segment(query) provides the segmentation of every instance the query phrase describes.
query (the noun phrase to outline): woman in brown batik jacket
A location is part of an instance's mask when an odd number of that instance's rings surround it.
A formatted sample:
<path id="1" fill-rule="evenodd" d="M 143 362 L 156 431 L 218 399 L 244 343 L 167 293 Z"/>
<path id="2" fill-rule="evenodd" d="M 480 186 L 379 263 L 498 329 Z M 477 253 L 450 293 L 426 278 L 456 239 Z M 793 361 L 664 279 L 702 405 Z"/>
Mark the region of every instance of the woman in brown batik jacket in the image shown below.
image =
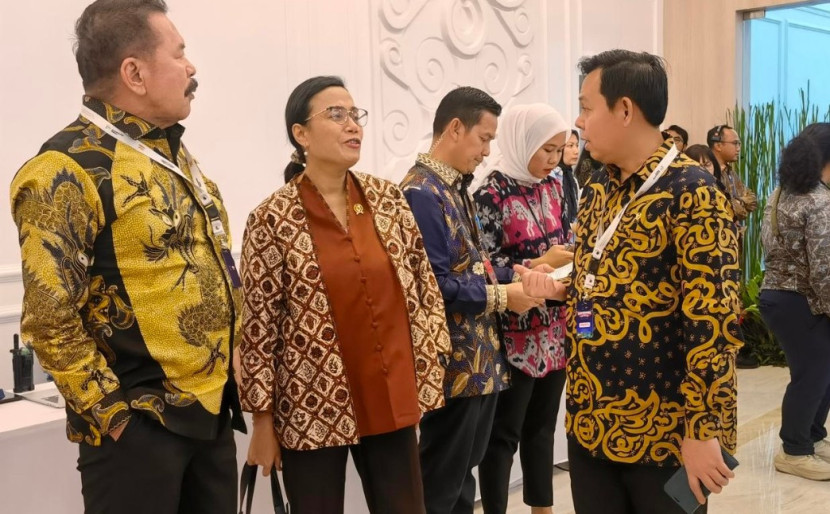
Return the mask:
<path id="1" fill-rule="evenodd" d="M 362 480 L 370 513 L 424 513 L 424 505 L 415 428 L 424 412 L 443 406 L 442 382 L 444 373 L 439 357 L 450 352 L 443 301 L 423 246 L 422 237 L 401 190 L 388 181 L 349 170 L 358 160 L 367 112 L 358 108 L 338 77 L 315 77 L 300 84 L 290 95 L 286 108 L 286 124 L 290 141 L 296 150 L 286 170 L 286 185 L 267 198 L 248 217 L 242 252 L 244 306 L 241 349 L 243 409 L 254 413 L 254 426 L 248 461 L 268 467 L 280 464 L 292 513 L 342 513 L 347 455 L 351 453 Z"/>

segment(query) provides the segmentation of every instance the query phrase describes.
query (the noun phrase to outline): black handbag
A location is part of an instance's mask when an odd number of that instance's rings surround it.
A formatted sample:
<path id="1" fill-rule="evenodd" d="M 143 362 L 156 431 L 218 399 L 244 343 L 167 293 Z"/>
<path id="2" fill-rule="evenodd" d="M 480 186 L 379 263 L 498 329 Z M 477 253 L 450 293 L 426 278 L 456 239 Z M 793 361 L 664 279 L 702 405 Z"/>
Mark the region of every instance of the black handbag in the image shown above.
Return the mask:
<path id="1" fill-rule="evenodd" d="M 252 465 L 245 463 L 241 472 L 240 479 L 239 514 L 252 514 L 251 510 L 258 468 L 256 465 Z M 272 467 L 270 475 L 273 505 L 275 514 L 289 514 L 289 506 L 284 501 L 281 487 L 278 478 L 276 467 Z M 245 510 L 243 510 L 243 502 L 245 505 Z"/>

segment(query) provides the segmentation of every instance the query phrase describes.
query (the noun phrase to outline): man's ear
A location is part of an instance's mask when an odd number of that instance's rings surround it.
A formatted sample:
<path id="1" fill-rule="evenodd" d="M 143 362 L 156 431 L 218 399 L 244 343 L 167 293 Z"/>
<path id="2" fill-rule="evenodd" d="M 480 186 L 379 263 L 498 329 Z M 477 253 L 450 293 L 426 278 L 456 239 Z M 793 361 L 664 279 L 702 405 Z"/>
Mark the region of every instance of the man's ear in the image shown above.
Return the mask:
<path id="1" fill-rule="evenodd" d="M 138 95 L 144 96 L 147 91 L 145 79 L 145 66 L 142 61 L 134 57 L 128 57 L 122 61 L 119 71 L 119 78 L 126 88 Z"/>
<path id="2" fill-rule="evenodd" d="M 635 106 L 631 99 L 628 97 L 622 97 L 617 101 L 617 106 L 620 111 L 621 118 L 624 126 L 629 126 L 633 122 Z"/>
<path id="3" fill-rule="evenodd" d="M 453 118 L 448 125 L 446 131 L 445 129 L 445 134 L 448 134 L 455 143 L 466 133 L 466 128 L 459 118 Z"/>

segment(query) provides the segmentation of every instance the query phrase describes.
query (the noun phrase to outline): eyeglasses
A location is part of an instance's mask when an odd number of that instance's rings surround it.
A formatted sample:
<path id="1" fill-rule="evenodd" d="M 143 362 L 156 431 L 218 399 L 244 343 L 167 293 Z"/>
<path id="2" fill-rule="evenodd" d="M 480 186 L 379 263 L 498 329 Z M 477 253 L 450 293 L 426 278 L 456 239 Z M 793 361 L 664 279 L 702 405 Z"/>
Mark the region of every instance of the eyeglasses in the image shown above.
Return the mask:
<path id="1" fill-rule="evenodd" d="M 740 140 L 736 140 L 734 141 L 719 141 L 720 143 L 727 144 L 732 144 L 736 146 L 736 147 L 740 147 L 742 146 L 742 142 Z"/>
<path id="2" fill-rule="evenodd" d="M 346 124 L 348 119 L 350 118 L 359 126 L 364 127 L 368 121 L 368 111 L 355 107 L 348 109 L 342 106 L 330 106 L 310 116 L 305 120 L 306 122 L 319 115 L 327 112 L 329 118 L 336 123 L 342 125 Z"/>

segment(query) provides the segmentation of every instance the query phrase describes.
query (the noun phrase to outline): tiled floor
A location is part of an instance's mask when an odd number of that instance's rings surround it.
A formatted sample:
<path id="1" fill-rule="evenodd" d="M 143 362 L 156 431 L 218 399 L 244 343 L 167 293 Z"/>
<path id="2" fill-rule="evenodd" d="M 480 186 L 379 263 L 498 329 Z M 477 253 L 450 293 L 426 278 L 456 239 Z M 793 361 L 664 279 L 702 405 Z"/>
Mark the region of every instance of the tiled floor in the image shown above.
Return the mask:
<path id="1" fill-rule="evenodd" d="M 780 406 L 782 397 L 788 381 L 788 373 L 786 368 L 763 367 L 755 370 L 739 370 L 738 421 L 738 451 L 736 456 L 741 465 L 736 469 L 736 477 L 720 495 L 712 495 L 709 514 L 830 514 L 830 482 L 815 482 L 776 472 L 771 462 L 780 445 L 777 433 L 780 425 Z M 554 477 L 555 505 L 554 514 L 573 514 L 569 476 L 566 472 L 556 470 Z M 530 513 L 530 509 L 523 504 L 519 488 L 511 493 L 508 514 Z"/>

